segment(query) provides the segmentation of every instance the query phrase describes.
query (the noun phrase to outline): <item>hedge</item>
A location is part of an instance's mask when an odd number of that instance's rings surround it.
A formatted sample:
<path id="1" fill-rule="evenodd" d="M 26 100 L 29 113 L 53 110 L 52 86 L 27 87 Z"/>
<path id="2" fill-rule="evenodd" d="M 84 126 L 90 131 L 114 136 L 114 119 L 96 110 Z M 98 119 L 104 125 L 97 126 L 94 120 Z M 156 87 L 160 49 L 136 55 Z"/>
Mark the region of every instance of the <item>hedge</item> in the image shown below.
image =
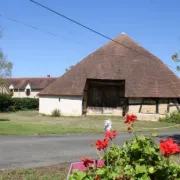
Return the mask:
<path id="1" fill-rule="evenodd" d="M 0 94 L 0 112 L 10 111 L 9 110 L 9 106 L 10 108 L 13 104 L 13 101 L 11 95 L 7 94 Z"/>
<path id="2" fill-rule="evenodd" d="M 38 110 L 39 106 L 39 99 L 31 98 L 12 98 L 11 95 L 7 94 L 0 94 L 0 112 L 16 111 L 31 110 Z"/>
<path id="3" fill-rule="evenodd" d="M 38 110 L 39 106 L 39 99 L 31 98 L 12 98 L 13 104 L 14 107 L 16 111 L 23 110 Z"/>

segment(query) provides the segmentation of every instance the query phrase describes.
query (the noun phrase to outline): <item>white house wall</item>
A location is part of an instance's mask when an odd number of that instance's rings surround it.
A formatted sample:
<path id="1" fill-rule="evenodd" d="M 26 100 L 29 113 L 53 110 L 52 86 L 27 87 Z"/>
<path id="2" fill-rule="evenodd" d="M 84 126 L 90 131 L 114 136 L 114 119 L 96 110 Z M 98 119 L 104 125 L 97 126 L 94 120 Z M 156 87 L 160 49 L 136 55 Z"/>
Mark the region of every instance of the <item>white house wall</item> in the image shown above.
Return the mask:
<path id="1" fill-rule="evenodd" d="M 53 110 L 55 109 L 59 109 L 61 113 L 61 115 L 66 116 L 81 116 L 82 114 L 82 97 L 63 96 L 59 97 L 51 96 L 40 96 L 39 101 L 39 113 L 44 114 L 51 115 Z"/>
<path id="2" fill-rule="evenodd" d="M 27 97 L 32 98 L 38 98 L 38 95 L 36 95 L 40 92 L 38 91 L 34 91 L 36 90 L 31 91 L 29 96 L 27 96 L 25 90 L 20 90 L 19 92 L 16 90 L 14 90 L 13 97 L 23 98 Z"/>

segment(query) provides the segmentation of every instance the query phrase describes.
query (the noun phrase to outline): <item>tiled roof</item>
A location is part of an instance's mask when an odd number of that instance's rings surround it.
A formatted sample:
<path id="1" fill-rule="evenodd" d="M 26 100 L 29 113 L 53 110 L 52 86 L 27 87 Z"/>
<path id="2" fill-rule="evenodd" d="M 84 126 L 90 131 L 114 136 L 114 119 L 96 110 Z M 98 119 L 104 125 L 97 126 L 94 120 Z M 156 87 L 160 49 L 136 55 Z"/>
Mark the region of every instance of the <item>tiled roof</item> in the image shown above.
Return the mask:
<path id="1" fill-rule="evenodd" d="M 31 87 L 31 89 L 36 89 L 41 90 L 43 89 L 52 83 L 57 78 L 46 77 L 48 78 L 8 78 L 7 81 L 8 86 L 10 86 L 12 84 L 15 90 L 16 89 L 25 89 L 25 88 L 29 83 Z"/>
<path id="2" fill-rule="evenodd" d="M 180 97 L 180 80 L 162 61 L 152 54 L 146 50 L 125 34 L 122 34 L 114 40 L 130 48 L 130 49 L 112 41 L 86 57 L 75 66 L 67 72 L 62 76 L 58 78 L 50 85 L 41 91 L 39 95 L 51 95 L 82 96 L 85 84 L 87 79 L 95 79 L 118 80 L 125 80 L 125 97 L 130 97 Z"/>

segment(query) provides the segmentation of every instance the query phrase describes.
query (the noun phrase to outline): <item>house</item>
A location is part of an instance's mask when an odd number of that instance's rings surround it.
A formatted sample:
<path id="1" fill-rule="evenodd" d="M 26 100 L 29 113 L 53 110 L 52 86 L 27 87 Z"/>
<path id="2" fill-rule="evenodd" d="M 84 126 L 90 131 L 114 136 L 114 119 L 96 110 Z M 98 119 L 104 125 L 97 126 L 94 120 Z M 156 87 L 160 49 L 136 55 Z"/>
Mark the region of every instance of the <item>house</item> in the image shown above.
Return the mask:
<path id="1" fill-rule="evenodd" d="M 10 92 L 13 96 L 14 97 L 18 97 L 20 98 L 25 97 L 34 98 L 38 98 L 38 93 L 53 82 L 56 78 L 48 77 L 44 77 L 46 78 L 8 78 L 6 81 L 6 90 L 8 87 L 9 94 Z"/>
<path id="2" fill-rule="evenodd" d="M 123 32 L 121 35 L 89 55 L 72 68 L 62 76 L 56 79 L 52 84 L 48 86 L 39 93 L 40 99 L 40 103 L 39 112 L 45 114 L 50 114 L 55 109 L 59 109 L 62 115 L 68 116 L 80 116 L 83 114 L 93 115 L 94 114 L 125 115 L 126 112 L 138 114 L 138 113 L 145 114 L 164 114 L 179 110 L 179 106 L 178 102 L 180 97 L 180 80 L 162 61 L 142 47 Z"/>
<path id="3" fill-rule="evenodd" d="M 0 94 L 9 93 L 9 91 L 7 87 L 1 86 L 0 87 Z"/>

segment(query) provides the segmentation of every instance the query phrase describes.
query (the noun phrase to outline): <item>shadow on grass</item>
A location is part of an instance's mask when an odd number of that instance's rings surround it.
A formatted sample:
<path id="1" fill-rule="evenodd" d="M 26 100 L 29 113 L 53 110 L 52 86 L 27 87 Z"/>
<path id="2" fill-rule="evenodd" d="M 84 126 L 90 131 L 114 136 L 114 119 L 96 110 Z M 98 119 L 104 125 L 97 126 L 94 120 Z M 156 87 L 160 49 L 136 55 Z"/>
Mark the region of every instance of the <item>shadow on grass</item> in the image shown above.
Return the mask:
<path id="1" fill-rule="evenodd" d="M 0 122 L 5 121 L 11 121 L 8 119 L 0 119 Z"/>
<path id="2" fill-rule="evenodd" d="M 171 138 L 180 145 L 180 132 L 179 134 L 167 135 L 163 135 L 157 136 L 160 138 L 166 139 Z"/>

